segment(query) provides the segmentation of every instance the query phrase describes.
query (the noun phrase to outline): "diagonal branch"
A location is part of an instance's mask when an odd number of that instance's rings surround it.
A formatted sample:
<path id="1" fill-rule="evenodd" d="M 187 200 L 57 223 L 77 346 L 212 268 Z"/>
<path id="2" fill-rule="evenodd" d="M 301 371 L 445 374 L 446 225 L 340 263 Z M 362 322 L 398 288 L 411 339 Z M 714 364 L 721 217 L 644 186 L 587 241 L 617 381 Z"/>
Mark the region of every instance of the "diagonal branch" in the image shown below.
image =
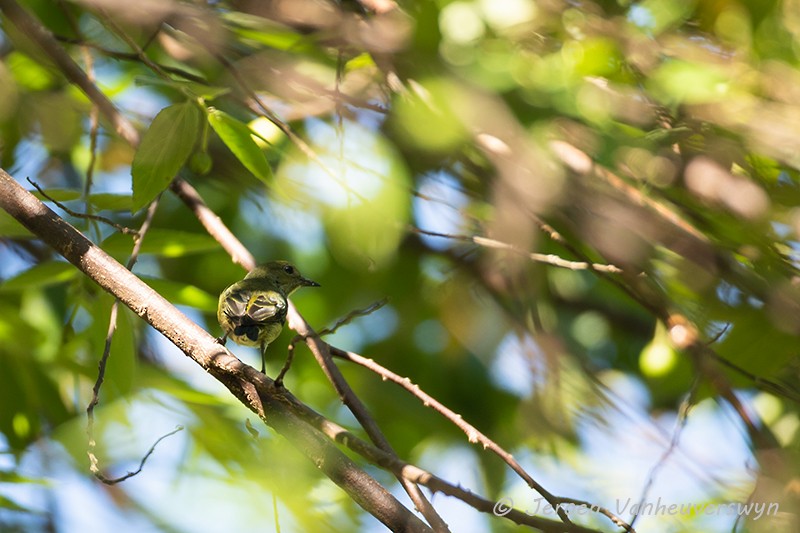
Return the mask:
<path id="1" fill-rule="evenodd" d="M 614 265 L 608 264 L 592 263 L 585 261 L 570 261 L 553 254 L 544 254 L 526 251 L 511 244 L 486 237 L 475 235 L 465 235 L 444 233 L 427 230 L 410 225 L 410 230 L 422 235 L 437 237 L 473 243 L 483 247 L 508 251 L 526 257 L 535 262 L 572 270 L 588 270 L 612 273 L 623 273 L 622 269 Z"/>
<path id="2" fill-rule="evenodd" d="M 269 378 L 238 360 L 211 336 L 123 266 L 108 255 L 17 183 L 8 173 L 0 168 L 0 206 L 29 230 L 77 267 L 102 288 L 114 296 L 162 334 L 233 393 L 239 400 L 289 441 L 358 504 L 392 530 L 415 531 L 431 531 L 428 527 L 342 452 L 322 433 L 301 420 L 290 406 L 285 393 L 279 392 Z"/>
<path id="3" fill-rule="evenodd" d="M 346 446 L 371 462 L 395 473 L 413 482 L 427 487 L 434 492 L 439 492 L 458 499 L 479 511 L 499 517 L 505 518 L 520 525 L 527 525 L 545 532 L 565 532 L 596 533 L 596 530 L 572 523 L 564 523 L 535 516 L 513 509 L 502 507 L 508 502 L 504 499 L 494 502 L 481 497 L 459 486 L 454 485 L 414 465 L 408 464 L 394 456 L 367 443 L 342 427 L 297 402 L 299 416 L 328 436 L 331 439 Z M 563 502 L 577 501 L 564 498 Z M 578 505 L 584 505 L 583 501 Z"/>
<path id="4" fill-rule="evenodd" d="M 0 206 L 33 233 L 72 263 L 102 288 L 114 296 L 162 334 L 222 384 L 247 407 L 288 440 L 364 509 L 394 531 L 431 531 L 428 527 L 336 447 L 331 440 L 344 444 L 374 463 L 412 482 L 426 485 L 433 491 L 451 495 L 484 512 L 493 512 L 495 503 L 472 494 L 357 438 L 336 424 L 327 420 L 282 388 L 276 388 L 272 380 L 234 357 L 209 334 L 189 319 L 122 265 L 109 256 L 18 184 L 9 174 L 0 169 Z M 585 527 L 557 522 L 513 511 L 503 515 L 507 519 L 548 532 L 568 532 L 589 533 L 596 531 Z"/>
<path id="5" fill-rule="evenodd" d="M 385 381 L 390 381 L 405 389 L 422 402 L 424 406 L 431 408 L 449 420 L 466 434 L 470 443 L 477 443 L 496 454 L 532 488 L 538 492 L 553 508 L 561 510 L 564 504 L 575 504 L 594 510 L 604 515 L 617 525 L 628 531 L 632 531 L 632 527 L 619 517 L 607 509 L 591 503 L 570 498 L 553 495 L 533 479 L 509 453 L 492 440 L 466 421 L 459 415 L 422 390 L 418 385 L 378 364 L 373 360 L 352 352 L 342 350 L 335 347 L 330 347 L 331 354 L 359 365 L 375 373 Z"/>
<path id="6" fill-rule="evenodd" d="M 0 8 L 10 21 L 38 46 L 56 65 L 68 81 L 79 87 L 120 136 L 134 148 L 140 144 L 140 135 L 134 126 L 116 107 L 62 47 L 50 31 L 45 28 L 13 0 L 0 0 Z M 170 185 L 170 189 L 182 199 L 195 213 L 211 235 L 218 239 L 236 262 L 248 270 L 256 266 L 251 255 L 221 222 L 217 216 L 206 206 L 195 189 L 183 179 L 177 178 Z"/>
<path id="7" fill-rule="evenodd" d="M 114 124 L 117 131 L 131 146 L 136 147 L 140 141 L 138 133 L 129 121 L 118 111 L 114 105 L 96 86 L 63 49 L 50 32 L 44 28 L 12 0 L 1 0 L 0 7 L 20 29 L 30 29 L 34 40 L 59 67 L 68 79 L 80 87 L 104 115 Z M 256 266 L 252 255 L 208 207 L 194 188 L 182 179 L 174 179 L 170 187 L 195 214 L 211 235 L 215 237 L 232 256 L 233 260 L 249 270 Z M 439 531 L 447 531 L 447 527 L 417 488 L 401 479 L 412 500 Z M 365 428 L 371 436 L 384 450 L 392 451 L 391 447 L 381 433 L 376 424 L 368 415 L 365 407 L 357 399 L 348 404 L 361 414 L 360 418 L 368 424 Z M 349 387 L 339 373 L 340 380 L 338 390 Z M 301 146 L 305 146 L 302 141 L 294 135 L 293 139 Z M 140 49 L 136 49 L 137 54 L 143 55 Z"/>
<path id="8" fill-rule="evenodd" d="M 330 345 L 321 340 L 319 336 L 300 314 L 290 301 L 288 316 L 289 326 L 296 331 L 304 340 L 342 401 L 350 410 L 375 444 L 382 450 L 397 459 L 395 451 L 366 407 L 349 385 L 332 359 Z M 409 496 L 417 507 L 430 522 L 436 532 L 450 531 L 446 524 L 427 500 L 416 485 L 397 473 L 395 473 Z"/>
<path id="9" fill-rule="evenodd" d="M 217 345 L 206 345 L 210 337 L 191 322 L 183 323 L 185 316 L 173 313 L 174 309 L 153 291 L 133 295 L 140 285 L 129 285 L 125 280 L 138 279 L 128 272 L 117 271 L 101 251 L 87 241 L 80 245 L 77 256 L 73 245 L 58 248 L 66 257 L 164 334 L 181 349 L 223 383 L 246 405 L 263 418 L 266 408 L 270 408 L 269 423 L 311 457 L 326 457 L 330 450 L 328 441 L 320 442 L 322 436 L 297 426 L 297 420 L 285 410 L 285 399 L 276 398 L 272 381 L 239 361 Z M 139 142 L 139 135 L 131 124 L 73 61 L 48 31 L 39 24 L 12 0 L 0 0 L 0 7 L 11 21 L 31 37 L 57 65 L 68 79 L 82 89 L 119 134 L 135 148 Z M 387 501 L 385 489 L 347 460 L 336 455 L 336 461 L 324 461 L 323 471 L 347 491 L 354 500 L 385 523 L 390 519 L 396 526 L 398 521 L 409 520 L 404 513 L 409 511 L 393 499 Z M 177 179 L 169 186 L 195 213 L 210 233 L 219 240 L 237 262 L 247 269 L 254 267 L 253 257 L 208 208 L 194 189 L 183 180 Z M 325 344 L 306 334 L 306 340 L 320 343 L 317 348 L 323 359 L 331 360 Z M 313 335 L 313 331 L 292 307 L 293 322 Z M 412 513 L 413 522 L 403 523 L 403 530 L 426 528 Z M 564 513 L 558 530 L 575 530 Z M 0 179 L 19 187 L 8 174 L 2 173 Z M 104 275 L 94 277 L 96 261 Z M 56 248 L 60 240 L 44 240 Z M 333 368 L 331 376 L 339 371 L 332 363 L 328 368 Z M 380 434 L 368 429 L 373 439 Z M 83 255 L 93 258 L 85 265 Z M 180 328 L 175 322 L 179 316 Z M 398 461 L 394 454 L 388 455 Z"/>
<path id="10" fill-rule="evenodd" d="M 0 9 L 17 28 L 42 49 L 64 75 L 69 80 L 80 88 L 93 103 L 97 105 L 101 112 L 111 123 L 115 131 L 124 139 L 132 145 L 137 145 L 139 141 L 139 134 L 132 124 L 118 111 L 114 105 L 62 48 L 51 32 L 37 21 L 14 0 L 0 0 Z"/>

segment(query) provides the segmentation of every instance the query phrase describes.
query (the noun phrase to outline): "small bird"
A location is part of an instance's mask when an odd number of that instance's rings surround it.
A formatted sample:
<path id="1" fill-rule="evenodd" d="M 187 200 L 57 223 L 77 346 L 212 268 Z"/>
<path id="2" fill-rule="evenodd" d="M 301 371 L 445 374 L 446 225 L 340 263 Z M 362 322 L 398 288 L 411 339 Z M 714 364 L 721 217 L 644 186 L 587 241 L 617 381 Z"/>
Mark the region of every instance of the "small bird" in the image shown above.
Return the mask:
<path id="1" fill-rule="evenodd" d="M 225 289 L 220 296 L 217 313 L 217 318 L 225 334 L 217 341 L 224 345 L 228 337 L 238 344 L 248 346 L 260 346 L 262 361 L 261 373 L 265 372 L 266 347 L 278 337 L 286 320 L 288 303 L 287 298 L 297 289 L 306 286 L 318 286 L 320 284 L 302 276 L 296 267 L 286 261 L 279 260 L 268 262 L 253 269 L 244 278 Z"/>

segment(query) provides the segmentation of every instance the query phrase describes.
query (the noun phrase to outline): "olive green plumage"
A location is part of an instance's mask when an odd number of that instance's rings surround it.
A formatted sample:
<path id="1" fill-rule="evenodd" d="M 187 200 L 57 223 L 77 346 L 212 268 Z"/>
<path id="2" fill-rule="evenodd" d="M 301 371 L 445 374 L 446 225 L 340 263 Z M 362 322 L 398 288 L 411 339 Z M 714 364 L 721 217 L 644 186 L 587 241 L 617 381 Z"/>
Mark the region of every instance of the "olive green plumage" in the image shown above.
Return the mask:
<path id="1" fill-rule="evenodd" d="M 223 345 L 228 337 L 238 344 L 249 346 L 260 346 L 262 359 L 262 374 L 265 369 L 265 352 L 268 345 L 278 337 L 285 322 L 288 305 L 287 298 L 297 289 L 306 286 L 319 286 L 319 284 L 302 276 L 296 267 L 286 261 L 272 261 L 257 267 L 248 273 L 245 278 L 231 285 L 222 292 L 219 299 L 217 317 L 225 335 L 219 340 Z"/>

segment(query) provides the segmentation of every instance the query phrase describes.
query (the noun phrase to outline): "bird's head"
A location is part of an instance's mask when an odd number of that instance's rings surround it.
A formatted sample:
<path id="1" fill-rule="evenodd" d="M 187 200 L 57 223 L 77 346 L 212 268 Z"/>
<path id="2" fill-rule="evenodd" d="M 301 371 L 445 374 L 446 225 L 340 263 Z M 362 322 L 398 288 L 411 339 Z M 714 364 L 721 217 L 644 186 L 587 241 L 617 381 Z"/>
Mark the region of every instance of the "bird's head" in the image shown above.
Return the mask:
<path id="1" fill-rule="evenodd" d="M 271 282 L 272 285 L 280 290 L 287 296 L 299 288 L 306 286 L 320 286 L 320 284 L 303 276 L 296 267 L 287 261 L 281 260 L 267 262 L 258 266 L 247 274 L 245 279 L 263 279 Z"/>

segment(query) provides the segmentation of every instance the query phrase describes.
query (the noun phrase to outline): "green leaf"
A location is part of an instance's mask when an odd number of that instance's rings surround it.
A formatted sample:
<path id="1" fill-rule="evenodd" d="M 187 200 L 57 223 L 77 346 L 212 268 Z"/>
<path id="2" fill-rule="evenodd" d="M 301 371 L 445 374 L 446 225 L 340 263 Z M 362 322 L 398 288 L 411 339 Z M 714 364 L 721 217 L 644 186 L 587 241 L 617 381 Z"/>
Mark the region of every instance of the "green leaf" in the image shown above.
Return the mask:
<path id="1" fill-rule="evenodd" d="M 300 35 L 292 31 L 283 31 L 279 30 L 269 31 L 260 31 L 244 29 L 240 29 L 236 32 L 246 39 L 251 40 L 278 50 L 289 50 L 307 52 L 312 50 L 307 41 Z"/>
<path id="2" fill-rule="evenodd" d="M 41 91 L 52 87 L 55 81 L 54 77 L 49 70 L 24 53 L 13 51 L 6 56 L 5 61 L 15 80 L 22 88 L 32 91 Z"/>
<path id="3" fill-rule="evenodd" d="M 97 210 L 126 210 L 131 208 L 132 204 L 132 197 L 128 194 L 104 193 L 90 194 L 90 202 Z"/>
<path id="4" fill-rule="evenodd" d="M 345 67 L 348 72 L 357 70 L 367 68 L 375 67 L 375 63 L 372 57 L 369 53 L 364 52 L 353 58 L 347 61 Z"/>
<path id="5" fill-rule="evenodd" d="M 209 123 L 217 134 L 243 165 L 258 178 L 266 183 L 271 182 L 272 172 L 264 154 L 252 137 L 253 132 L 247 125 L 224 112 L 213 108 L 209 108 L 208 119 Z"/>
<path id="6" fill-rule="evenodd" d="M 144 238 L 141 253 L 158 255 L 165 257 L 179 257 L 188 254 L 216 250 L 220 245 L 209 235 L 179 231 L 153 228 L 148 231 Z M 115 256 L 129 254 L 133 245 L 132 237 L 116 233 L 109 237 L 102 243 L 102 247 L 106 252 Z"/>
<path id="7" fill-rule="evenodd" d="M 0 210 L 0 236 L 4 237 L 19 238 L 29 238 L 33 236 L 25 227 L 10 215 L 4 211 Z"/>
<path id="8" fill-rule="evenodd" d="M 0 286 L 0 291 L 12 291 L 21 290 L 29 288 L 38 288 L 61 283 L 71 280 L 78 274 L 78 270 L 70 263 L 59 261 L 52 261 L 41 263 L 31 268 L 8 280 Z"/>
<path id="9" fill-rule="evenodd" d="M 22 484 L 27 483 L 33 484 L 48 485 L 49 483 L 46 478 L 41 478 L 29 477 L 22 475 L 18 472 L 8 470 L 4 471 L 0 471 L 0 483 L 18 483 Z"/>
<path id="10" fill-rule="evenodd" d="M 290 50 L 294 53 L 312 52 L 314 48 L 312 41 L 307 37 L 282 24 L 269 19 L 239 12 L 231 12 L 223 15 L 223 19 L 228 23 L 228 27 L 245 41 L 253 41 L 278 50 Z"/>
<path id="11" fill-rule="evenodd" d="M 132 165 L 133 189 L 133 202 L 132 211 L 137 211 L 146 205 L 165 189 L 188 158 L 192 151 L 199 132 L 200 120 L 200 111 L 194 103 L 189 101 L 170 106 L 159 112 L 144 135 L 134 157 Z"/>
<path id="12" fill-rule="evenodd" d="M 0 496 L 0 508 L 5 509 L 11 511 L 29 513 L 35 512 L 29 508 L 19 504 L 11 499 L 5 496 Z"/>
<path id="13" fill-rule="evenodd" d="M 95 209 L 102 210 L 117 210 L 130 209 L 132 203 L 131 196 L 127 194 L 109 193 L 97 193 L 89 195 L 89 201 Z M 53 200 L 64 203 L 71 201 L 82 201 L 83 196 L 81 192 L 73 189 L 45 189 L 46 197 L 38 191 L 31 191 L 33 195 L 45 203 Z M 73 207 L 74 210 L 79 211 L 82 209 Z"/>
<path id="14" fill-rule="evenodd" d="M 54 200 L 60 202 L 65 202 L 80 199 L 81 197 L 81 193 L 74 189 L 63 189 L 59 188 L 57 189 L 43 189 L 47 196 L 46 196 L 37 190 L 30 191 L 35 197 L 44 202 L 46 202 Z"/>
<path id="15" fill-rule="evenodd" d="M 206 312 L 212 313 L 216 311 L 219 299 L 195 286 L 170 280 L 155 278 L 142 278 L 146 283 L 173 304 L 190 306 Z"/>

